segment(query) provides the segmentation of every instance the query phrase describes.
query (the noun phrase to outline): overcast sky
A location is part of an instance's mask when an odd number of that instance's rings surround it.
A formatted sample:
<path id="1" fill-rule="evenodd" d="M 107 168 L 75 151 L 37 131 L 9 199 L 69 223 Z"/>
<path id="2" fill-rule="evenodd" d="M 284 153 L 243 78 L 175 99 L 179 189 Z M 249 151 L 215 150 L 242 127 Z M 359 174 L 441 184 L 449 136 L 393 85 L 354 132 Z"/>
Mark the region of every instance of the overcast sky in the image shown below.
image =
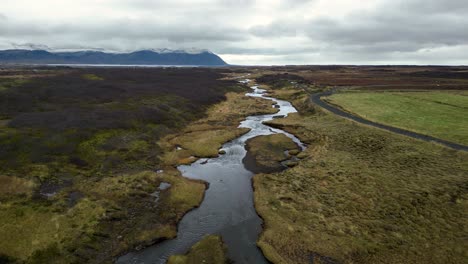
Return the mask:
<path id="1" fill-rule="evenodd" d="M 468 0 L 0 0 L 0 49 L 27 47 L 32 44 L 58 49 L 101 49 L 120 52 L 156 48 L 184 49 L 191 48 L 207 49 L 218 54 L 227 62 L 233 64 L 410 64 L 468 64 Z"/>

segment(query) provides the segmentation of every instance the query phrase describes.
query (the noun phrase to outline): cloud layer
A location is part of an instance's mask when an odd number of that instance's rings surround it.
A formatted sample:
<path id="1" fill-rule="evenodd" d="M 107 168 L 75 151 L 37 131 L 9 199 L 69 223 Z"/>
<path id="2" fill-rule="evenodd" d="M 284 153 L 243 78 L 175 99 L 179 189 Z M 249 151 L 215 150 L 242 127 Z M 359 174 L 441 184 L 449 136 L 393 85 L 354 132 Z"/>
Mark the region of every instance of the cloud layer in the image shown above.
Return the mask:
<path id="1" fill-rule="evenodd" d="M 463 0 L 307 0 L 84 0 L 18 0 L 4 2 L 0 11 L 0 48 L 23 47 L 46 45 L 58 49 L 73 49 L 96 48 L 114 51 L 126 51 L 151 48 L 205 48 L 219 54 L 230 63 L 237 64 L 454 64 L 468 64 L 468 36 L 465 32 L 468 27 L 468 2 Z"/>

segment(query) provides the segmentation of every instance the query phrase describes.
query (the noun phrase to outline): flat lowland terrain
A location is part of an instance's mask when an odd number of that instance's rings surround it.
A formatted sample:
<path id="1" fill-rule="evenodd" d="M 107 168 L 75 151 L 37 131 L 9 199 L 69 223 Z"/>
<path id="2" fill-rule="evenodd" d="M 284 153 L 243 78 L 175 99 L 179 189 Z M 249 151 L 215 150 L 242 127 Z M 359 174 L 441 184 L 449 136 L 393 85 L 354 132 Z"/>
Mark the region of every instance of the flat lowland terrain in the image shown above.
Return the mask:
<path id="1" fill-rule="evenodd" d="M 397 127 L 432 136 L 461 144 L 468 145 L 468 91 L 432 91 L 430 92 L 346 92 L 333 95 L 325 99 L 333 104 L 337 105 L 344 109 L 357 115 L 375 122 L 381 123 Z"/>
<path id="2" fill-rule="evenodd" d="M 330 86 L 359 87 L 360 89 L 373 90 L 468 90 L 468 67 L 454 67 L 432 66 L 427 67 L 411 66 L 337 66 L 307 66 L 273 67 L 262 69 L 262 73 L 275 74 L 289 74 L 289 77 L 284 79 L 302 83 L 307 82 L 321 87 Z M 267 83 L 270 78 L 273 82 L 278 79 L 272 75 L 262 77 L 261 82 Z"/>
<path id="3" fill-rule="evenodd" d="M 454 150 L 435 144 L 412 139 L 375 128 L 364 126 L 320 109 L 310 102 L 308 93 L 324 89 L 290 73 L 259 78 L 269 85 L 272 95 L 293 102 L 300 112 L 283 119 L 275 119 L 267 124 L 295 134 L 308 145 L 297 166 L 281 172 L 266 174 L 259 174 L 254 177 L 255 203 L 257 210 L 264 220 L 265 228 L 258 242 L 265 255 L 275 263 L 465 263 L 467 257 L 466 244 L 466 230 L 468 203 L 468 153 Z M 392 101 L 392 93 L 382 93 L 375 96 L 388 96 Z M 350 94 L 358 97 L 362 93 Z M 452 121 L 463 122 L 454 118 Z"/>
<path id="4" fill-rule="evenodd" d="M 204 183 L 183 178 L 173 166 L 195 160 L 198 155 L 216 155 L 220 144 L 246 131 L 237 128 L 239 120 L 252 113 L 272 112 L 271 103 L 254 99 L 243 99 L 246 89 L 235 81 L 223 80 L 224 76 L 220 70 L 198 69 L 98 69 L 39 68 L 35 69 L 5 69 L 0 71 L 0 145 L 0 263 L 97 263 L 108 262 L 125 251 L 176 236 L 176 224 L 187 211 L 199 205 L 206 187 Z M 207 144 L 198 142 L 208 135 L 213 139 Z M 168 183 L 171 187 L 163 189 L 157 188 L 162 183 Z"/>
<path id="5" fill-rule="evenodd" d="M 255 203 L 258 212 L 265 221 L 265 228 L 258 242 L 266 256 L 275 263 L 461 263 L 467 258 L 466 239 L 468 201 L 468 154 L 355 123 L 322 110 L 310 102 L 310 94 L 338 86 L 360 90 L 347 92 L 343 96 L 368 95 L 371 99 L 349 99 L 360 106 L 375 99 L 391 112 L 396 111 L 388 101 L 408 109 L 409 120 L 429 114 L 424 104 L 437 105 L 430 109 L 436 120 L 451 128 L 448 134 L 466 140 L 466 132 L 455 132 L 466 119 L 451 108 L 457 107 L 466 112 L 467 67 L 417 67 L 306 66 L 302 67 L 273 67 L 258 69 L 163 69 L 139 69 L 7 68 L 0 71 L 0 263 L 106 263 L 128 250 L 145 246 L 175 236 L 177 223 L 187 211 L 199 205 L 207 186 L 202 182 L 185 179 L 174 167 L 190 163 L 201 157 L 216 157 L 221 144 L 247 132 L 237 126 L 248 115 L 276 112 L 269 101 L 243 96 L 249 88 L 225 77 L 243 75 L 248 71 L 277 98 L 291 101 L 300 112 L 283 119 L 274 119 L 269 124 L 294 134 L 309 146 L 300 154 L 294 143 L 277 136 L 258 137 L 247 143 L 256 162 L 271 166 L 295 156 L 301 160 L 288 163 L 292 168 L 280 172 L 259 174 L 254 177 Z M 176 263 L 197 262 L 201 259 L 215 262 L 226 261 L 220 238 L 210 236 L 194 246 L 188 254 L 171 258 Z M 425 134 L 438 129 L 422 125 Z M 400 113 L 398 123 L 408 117 Z"/>

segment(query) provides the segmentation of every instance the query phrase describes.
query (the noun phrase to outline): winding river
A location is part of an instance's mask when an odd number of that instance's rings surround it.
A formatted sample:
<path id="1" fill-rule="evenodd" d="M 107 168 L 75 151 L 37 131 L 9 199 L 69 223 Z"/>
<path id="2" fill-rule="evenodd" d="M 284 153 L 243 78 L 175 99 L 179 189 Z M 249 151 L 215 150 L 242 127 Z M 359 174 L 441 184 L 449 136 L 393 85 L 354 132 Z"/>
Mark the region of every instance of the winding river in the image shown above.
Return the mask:
<path id="1" fill-rule="evenodd" d="M 197 242 L 207 235 L 212 234 L 220 234 L 228 249 L 228 257 L 236 263 L 269 263 L 255 244 L 262 229 L 262 219 L 258 216 L 254 207 L 253 189 L 251 181 L 254 173 L 246 169 L 242 161 L 246 154 L 245 143 L 248 139 L 261 135 L 267 135 L 281 133 L 289 137 L 303 149 L 306 146 L 293 135 L 279 129 L 272 128 L 262 123 L 271 120 L 276 116 L 286 116 L 297 111 L 289 102 L 266 96 L 265 91 L 257 86 L 252 86 L 253 91 L 245 95 L 253 97 L 260 97 L 274 102 L 280 110 L 276 114 L 249 116 L 238 126 L 251 129 L 248 133 L 223 145 L 222 149 L 227 153 L 216 158 L 208 159 L 201 159 L 190 165 L 183 165 L 178 167 L 184 177 L 203 180 L 209 183 L 209 187 L 205 193 L 205 197 L 199 208 L 192 210 L 183 217 L 178 226 L 178 233 L 176 238 L 162 242 L 139 251 L 132 252 L 119 258 L 116 263 L 165 263 L 170 256 L 176 254 L 184 254 Z M 245 79 L 242 83 L 249 83 L 251 80 Z"/>

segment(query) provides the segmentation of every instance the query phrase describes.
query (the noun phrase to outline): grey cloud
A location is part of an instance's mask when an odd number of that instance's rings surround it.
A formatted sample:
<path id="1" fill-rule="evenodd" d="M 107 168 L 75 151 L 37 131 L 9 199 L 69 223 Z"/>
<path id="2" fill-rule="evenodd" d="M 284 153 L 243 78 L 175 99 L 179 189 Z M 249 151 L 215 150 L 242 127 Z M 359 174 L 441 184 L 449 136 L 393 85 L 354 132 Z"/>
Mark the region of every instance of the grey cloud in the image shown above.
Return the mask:
<path id="1" fill-rule="evenodd" d="M 323 62 L 402 61 L 409 57 L 413 61 L 449 60 L 453 61 L 468 60 L 468 36 L 465 32 L 468 27 L 468 2 L 464 0 L 385 0 L 375 1 L 376 5 L 367 9 L 358 7 L 354 13 L 339 12 L 336 16 L 333 10 L 326 10 L 321 18 L 313 15 L 309 18 L 304 17 L 324 10 L 310 10 L 318 0 L 280 0 L 273 3 L 263 0 L 104 0 L 100 1 L 86 0 L 97 9 L 116 11 L 100 16 L 89 16 L 88 9 L 77 19 L 66 16 L 53 17 L 53 12 L 47 16 L 34 15 L 21 17 L 21 5 L 10 5 L 10 10 L 2 9 L 0 15 L 0 46 L 10 43 L 26 43 L 24 47 L 40 47 L 35 44 L 42 43 L 52 47 L 71 48 L 95 47 L 118 51 L 146 48 L 206 48 L 218 53 L 231 55 L 262 56 L 286 62 L 309 63 L 319 61 Z"/>
<path id="2" fill-rule="evenodd" d="M 252 6 L 257 2 L 254 0 L 219 0 L 215 3 L 217 3 L 223 6 L 233 7 L 241 7 Z"/>
<path id="3" fill-rule="evenodd" d="M 0 24 L 0 35 L 4 37 L 14 37 L 21 36 L 32 37 L 40 35 L 47 34 L 47 29 L 39 27 L 40 26 L 35 25 L 31 25 L 27 23 L 22 23 L 14 22 L 10 20 L 7 21 Z"/>
<path id="4" fill-rule="evenodd" d="M 315 0 L 283 0 L 281 4 L 282 4 L 282 6 L 290 7 L 299 6 L 306 4 L 307 4 L 317 1 Z"/>
<path id="5" fill-rule="evenodd" d="M 160 0 L 156 1 L 140 0 L 115 0 L 114 4 L 131 9 L 137 9 L 145 11 L 156 12 L 162 10 L 168 10 L 185 13 L 204 13 L 208 11 L 227 11 L 231 12 L 246 11 L 244 9 L 252 6 L 257 2 L 254 0 L 194 0 L 189 2 L 178 0 Z"/>
<path id="6" fill-rule="evenodd" d="M 64 36 L 71 36 L 76 35 L 88 40 L 133 39 L 131 40 L 164 39 L 174 42 L 193 41 L 239 41 L 245 39 L 245 34 L 237 29 L 222 25 L 214 25 L 206 23 L 186 23 L 174 24 L 164 23 L 160 21 L 121 19 L 109 21 L 99 21 L 98 23 L 80 24 L 65 23 L 49 25 L 42 25 L 38 23 L 31 22 L 7 23 L 0 25 L 0 34 L 4 37 L 24 37 L 31 36 L 46 35 L 52 38 L 57 35 Z"/>
<path id="7" fill-rule="evenodd" d="M 338 50 L 336 49 L 331 51 L 332 56 L 339 57 L 341 62 L 348 62 L 360 64 L 373 64 L 377 62 L 377 64 L 387 64 L 390 62 L 399 62 L 405 64 L 427 64 L 450 65 L 458 64 L 457 65 L 466 64 L 466 57 L 460 55 L 463 54 L 467 54 L 468 50 L 468 45 L 461 45 L 463 46 L 442 47 L 431 49 L 420 50 L 416 52 L 412 51 L 406 52 L 387 52 L 379 53 L 377 57 L 376 54 L 368 52 L 360 52 L 355 50 L 351 52 L 353 50 Z"/>
<path id="8" fill-rule="evenodd" d="M 16 49 L 41 49 L 46 50 L 51 48 L 46 45 L 45 45 L 34 43 L 17 43 L 13 42 L 9 44 Z"/>
<path id="9" fill-rule="evenodd" d="M 125 38 L 144 39 L 166 39 L 172 42 L 197 41 L 238 41 L 244 39 L 244 34 L 238 30 L 233 28 L 227 27 L 223 25 L 199 24 L 195 23 L 187 24 L 163 24 L 140 21 L 119 21 L 115 22 L 109 22 L 97 27 L 91 25 L 87 26 L 82 26 L 78 28 L 72 25 L 66 26 L 63 30 L 67 32 L 73 31 L 78 32 L 88 32 L 93 39 Z"/>
<path id="10" fill-rule="evenodd" d="M 402 11 L 406 11 L 426 14 L 427 15 L 431 13 L 464 13 L 465 15 L 468 10 L 468 4 L 466 0 L 413 0 L 410 1 L 406 0 L 398 0 L 387 5 L 392 8 L 398 7 Z"/>
<path id="11" fill-rule="evenodd" d="M 280 20 L 282 21 L 275 21 L 267 25 L 259 25 L 249 28 L 249 33 L 255 36 L 259 37 L 263 37 L 267 38 L 272 37 L 285 37 L 296 36 L 298 33 L 299 28 L 295 24 L 285 20 Z"/>
<path id="12" fill-rule="evenodd" d="M 460 10 L 468 7 L 468 3 L 455 0 L 443 8 L 439 0 L 424 0 L 427 9 L 434 11 L 429 15 L 423 10 L 416 10 L 418 5 L 422 4 L 421 0 L 404 1 L 407 8 L 403 10 L 397 8 L 402 6 L 403 2 L 387 3 L 373 10 L 366 12 L 355 12 L 342 19 L 334 19 L 327 17 L 316 18 L 308 20 L 301 20 L 291 21 L 277 20 L 268 25 L 251 27 L 249 32 L 257 37 L 272 38 L 295 35 L 304 35 L 309 37 L 311 41 L 324 43 L 328 45 L 340 46 L 340 49 L 358 51 L 363 53 L 368 52 L 373 54 L 381 52 L 402 52 L 417 51 L 421 49 L 443 46 L 452 46 L 468 44 L 468 36 L 465 31 L 468 26 L 468 16 L 459 16 L 456 12 L 448 14 L 446 12 L 453 9 Z M 443 11 L 435 12 L 438 7 Z"/>
<path id="13" fill-rule="evenodd" d="M 221 47 L 216 50 L 223 54 L 233 54 L 256 55 L 274 55 L 295 54 L 312 53 L 316 53 L 320 51 L 320 49 L 316 47 L 282 47 L 260 48 L 248 48 L 232 46 L 228 47 Z"/>
<path id="14" fill-rule="evenodd" d="M 460 19 L 449 17 L 444 18 L 430 17 L 414 17 L 410 18 L 391 15 L 393 16 L 385 16 L 362 18 L 351 18 L 345 22 L 323 21 L 325 20 L 310 21 L 310 25 L 306 34 L 315 39 L 319 39 L 325 41 L 333 41 L 345 44 L 361 44 L 366 45 L 401 42 L 406 43 L 417 43 L 421 45 L 428 44 L 456 45 L 468 42 L 468 34 L 463 33 L 468 24 L 468 19 Z"/>

